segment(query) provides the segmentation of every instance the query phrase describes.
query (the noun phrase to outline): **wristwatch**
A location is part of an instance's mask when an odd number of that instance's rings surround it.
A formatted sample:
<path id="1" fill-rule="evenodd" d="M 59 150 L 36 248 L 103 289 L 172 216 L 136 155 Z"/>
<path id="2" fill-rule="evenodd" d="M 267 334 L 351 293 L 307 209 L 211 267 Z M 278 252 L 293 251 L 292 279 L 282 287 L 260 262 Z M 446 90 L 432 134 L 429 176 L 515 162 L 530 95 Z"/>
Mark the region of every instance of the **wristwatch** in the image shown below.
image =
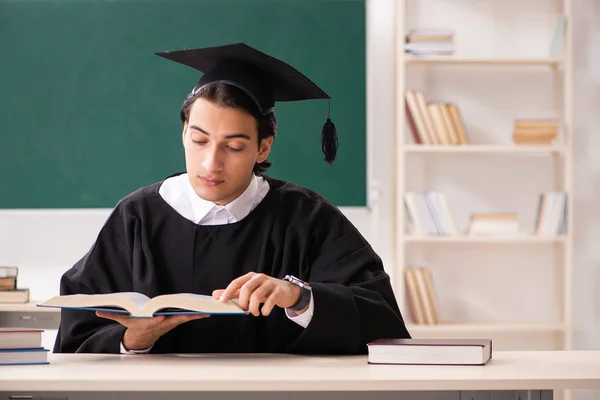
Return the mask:
<path id="1" fill-rule="evenodd" d="M 296 303 L 287 309 L 295 312 L 302 311 L 310 302 L 312 290 L 309 284 L 291 275 L 286 275 L 283 279 L 301 288 L 301 295 Z"/>

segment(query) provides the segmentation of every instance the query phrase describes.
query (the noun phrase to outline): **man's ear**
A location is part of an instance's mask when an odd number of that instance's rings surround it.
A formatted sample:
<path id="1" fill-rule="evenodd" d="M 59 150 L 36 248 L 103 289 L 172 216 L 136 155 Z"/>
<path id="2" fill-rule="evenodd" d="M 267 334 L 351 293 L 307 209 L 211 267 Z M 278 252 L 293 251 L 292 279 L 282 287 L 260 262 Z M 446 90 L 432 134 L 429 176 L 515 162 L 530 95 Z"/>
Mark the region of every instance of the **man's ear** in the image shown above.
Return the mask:
<path id="1" fill-rule="evenodd" d="M 259 153 L 257 159 L 257 163 L 261 163 L 265 161 L 269 155 L 274 138 L 273 136 L 269 136 L 269 137 L 262 139 L 260 144 Z"/>
<path id="2" fill-rule="evenodd" d="M 182 142 L 185 146 L 185 137 L 187 129 L 188 123 L 186 120 L 184 123 L 182 134 Z"/>

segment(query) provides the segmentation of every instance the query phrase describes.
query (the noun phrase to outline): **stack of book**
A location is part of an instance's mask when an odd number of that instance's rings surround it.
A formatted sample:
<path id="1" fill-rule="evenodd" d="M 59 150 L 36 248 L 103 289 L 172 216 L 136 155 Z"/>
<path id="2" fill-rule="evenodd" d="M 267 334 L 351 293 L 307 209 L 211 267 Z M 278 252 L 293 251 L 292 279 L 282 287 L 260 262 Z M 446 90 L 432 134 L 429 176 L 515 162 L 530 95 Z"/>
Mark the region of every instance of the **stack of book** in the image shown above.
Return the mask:
<path id="1" fill-rule="evenodd" d="M 417 29 L 409 31 L 405 38 L 405 52 L 409 54 L 418 55 L 450 55 L 454 54 L 455 47 L 454 44 L 454 31 L 446 29 Z"/>
<path id="2" fill-rule="evenodd" d="M 10 266 L 0 266 L 0 303 L 25 303 L 29 302 L 29 289 L 18 289 L 17 287 L 18 267 Z"/>
<path id="3" fill-rule="evenodd" d="M 0 365 L 20 365 L 43 364 L 48 364 L 47 357 L 49 350 L 44 348 L 42 344 L 42 334 L 44 331 L 40 329 L 20 328 L 0 328 Z"/>
<path id="4" fill-rule="evenodd" d="M 473 236 L 504 236 L 521 235 L 517 213 L 511 212 L 507 212 L 505 213 L 474 213 L 470 215 L 469 223 L 467 231 L 467 234 Z"/>
<path id="5" fill-rule="evenodd" d="M 457 105 L 449 102 L 437 102 L 427 101 L 423 92 L 418 90 L 410 90 L 405 93 L 405 106 L 406 120 L 412 134 L 413 139 L 416 144 L 435 145 L 467 145 L 468 141 L 464 124 Z"/>
<path id="6" fill-rule="evenodd" d="M 558 121 L 553 119 L 520 119 L 514 121 L 513 132 L 513 140 L 515 144 L 522 145 L 550 145 L 557 137 L 559 125 Z"/>
<path id="7" fill-rule="evenodd" d="M 413 266 L 409 267 L 405 267 L 404 272 L 407 302 L 410 319 L 416 324 L 425 325 L 434 325 L 439 323 L 439 312 L 432 279 L 430 271 L 426 267 L 418 266 Z"/>
<path id="8" fill-rule="evenodd" d="M 538 206 L 535 224 L 535 234 L 539 236 L 549 236 L 564 235 L 566 231 L 567 205 L 567 194 L 564 192 L 554 192 L 541 193 L 539 197 Z"/>
<path id="9" fill-rule="evenodd" d="M 408 230 L 411 235 L 418 236 L 456 236 L 460 233 L 449 207 L 444 194 L 433 191 L 429 191 L 422 193 L 409 192 L 405 193 L 405 199 L 404 203 L 406 211 L 406 219 L 408 222 Z"/>

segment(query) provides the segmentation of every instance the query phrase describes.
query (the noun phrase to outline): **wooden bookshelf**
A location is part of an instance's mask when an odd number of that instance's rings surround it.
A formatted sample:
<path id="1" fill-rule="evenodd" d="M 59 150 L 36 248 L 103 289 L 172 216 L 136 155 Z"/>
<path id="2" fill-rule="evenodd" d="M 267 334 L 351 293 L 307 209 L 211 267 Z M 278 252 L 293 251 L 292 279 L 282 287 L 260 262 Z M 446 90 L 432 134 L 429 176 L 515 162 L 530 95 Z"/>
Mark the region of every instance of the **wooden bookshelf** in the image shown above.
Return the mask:
<path id="1" fill-rule="evenodd" d="M 439 323 L 434 325 L 412 324 L 408 324 L 408 328 L 413 334 L 418 335 L 424 334 L 431 335 L 431 334 L 443 336 L 452 333 L 481 333 L 481 334 L 493 332 L 512 333 L 519 333 L 519 332 L 532 334 L 537 332 L 544 333 L 562 332 L 566 329 L 565 325 L 558 323 L 553 324 L 551 323 Z"/>
<path id="2" fill-rule="evenodd" d="M 405 243 L 471 243 L 475 244 L 479 243 L 500 244 L 504 243 L 508 244 L 513 243 L 515 244 L 522 243 L 541 244 L 546 243 L 564 243 L 566 240 L 566 236 L 535 236 L 531 235 L 515 236 L 470 236 L 466 235 L 454 236 L 417 236 L 404 235 L 403 239 Z"/>
<path id="3" fill-rule="evenodd" d="M 572 255 L 573 239 L 572 164 L 573 160 L 572 139 L 572 51 L 570 19 L 571 0 L 556 1 L 554 9 L 548 11 L 558 17 L 559 13 L 566 17 L 561 55 L 557 57 L 500 57 L 450 55 L 411 55 L 405 53 L 405 35 L 418 21 L 427 29 L 422 19 L 431 13 L 433 24 L 440 26 L 439 13 L 411 0 L 399 0 L 395 8 L 396 52 L 395 57 L 395 117 L 395 222 L 394 226 L 395 260 L 394 288 L 402 311 L 409 315 L 406 283 L 402 270 L 420 262 L 408 256 L 416 253 L 415 258 L 427 259 L 429 253 L 453 251 L 453 261 L 462 257 L 481 257 L 483 265 L 488 251 L 512 251 L 514 245 L 529 245 L 515 252 L 539 251 L 553 260 L 544 273 L 553 274 L 554 292 L 546 295 L 555 299 L 551 306 L 557 317 L 557 322 L 537 323 L 482 323 L 467 321 L 429 325 L 407 323 L 413 337 L 456 337 L 482 334 L 487 337 L 504 334 L 551 338 L 557 349 L 569 350 L 572 346 Z M 566 234 L 555 236 L 539 236 L 533 235 L 495 237 L 485 236 L 414 236 L 406 231 L 408 219 L 404 205 L 405 194 L 414 190 L 412 185 L 413 179 L 429 179 L 432 173 L 428 165 L 443 158 L 458 163 L 467 163 L 475 169 L 487 161 L 489 156 L 507 157 L 507 168 L 511 168 L 511 157 L 541 157 L 540 162 L 551 162 L 548 174 L 554 186 L 547 189 L 567 193 Z M 488 76 L 503 77 L 505 72 L 512 74 L 526 69 L 526 74 L 544 74 L 535 84 L 546 78 L 554 96 L 552 101 L 561 121 L 560 139 L 549 145 L 483 144 L 490 136 L 483 138 L 476 137 L 475 144 L 416 144 L 407 115 L 405 94 L 410 90 L 421 90 L 430 101 L 449 104 L 453 102 L 451 92 L 445 96 L 433 89 L 435 96 L 428 96 L 427 91 L 443 79 L 452 79 L 451 73 L 468 67 L 469 72 L 480 69 Z M 441 85 L 449 90 L 458 90 L 465 81 L 464 73 L 454 85 Z M 413 9 L 428 9 L 417 17 L 411 14 L 407 3 L 412 1 Z M 416 71 L 422 73 L 419 87 L 409 75 Z M 459 30 L 450 19 L 444 28 Z M 479 49 L 461 49 L 461 54 L 472 54 Z M 413 158 L 420 162 L 417 173 L 412 168 Z M 490 101 L 480 108 L 473 109 L 494 109 Z M 506 265 L 507 274 L 518 274 L 516 270 Z M 478 246 L 476 256 L 472 256 L 471 246 Z M 461 271 L 458 267 L 454 272 L 458 281 Z M 490 85 L 500 91 L 505 89 L 500 85 Z M 451 0 L 443 3 L 443 7 L 451 7 Z M 472 106 L 476 100 L 470 98 L 466 103 Z M 440 297 L 439 304 L 443 305 L 446 299 Z M 440 321 L 446 320 L 441 312 Z M 559 168 L 565 172 L 558 175 Z M 516 317 L 520 310 L 514 309 Z M 464 183 L 466 192 L 469 183 Z M 515 13 L 522 12 L 516 7 Z"/>
<path id="4" fill-rule="evenodd" d="M 487 154 L 506 154 L 525 155 L 530 154 L 534 155 L 547 154 L 562 154 L 566 151 L 564 146 L 544 146 L 536 145 L 528 146 L 506 145 L 456 145 L 452 146 L 448 145 L 419 145 L 409 144 L 404 146 L 403 150 L 407 153 L 467 153 L 478 154 L 482 153 Z"/>
<path id="5" fill-rule="evenodd" d="M 426 64 L 445 65 L 465 65 L 488 66 L 510 66 L 518 67 L 539 66 L 556 67 L 563 63 L 562 58 L 504 58 L 482 57 L 448 56 L 423 56 L 401 55 L 404 63 L 408 65 Z"/>

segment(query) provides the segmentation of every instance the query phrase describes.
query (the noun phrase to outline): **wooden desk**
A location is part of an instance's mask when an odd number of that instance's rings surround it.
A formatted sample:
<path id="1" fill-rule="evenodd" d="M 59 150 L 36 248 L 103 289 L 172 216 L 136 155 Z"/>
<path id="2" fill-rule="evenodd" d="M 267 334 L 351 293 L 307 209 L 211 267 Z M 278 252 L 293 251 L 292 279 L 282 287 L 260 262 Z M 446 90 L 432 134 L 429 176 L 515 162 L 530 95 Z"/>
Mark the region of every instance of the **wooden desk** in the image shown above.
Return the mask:
<path id="1" fill-rule="evenodd" d="M 260 399 L 268 398 L 268 394 L 287 392 L 286 399 L 295 392 L 379 392 L 409 392 L 417 398 L 440 398 L 463 399 L 464 392 L 478 391 L 483 397 L 467 397 L 471 399 L 516 399 L 514 390 L 535 391 L 537 399 L 551 399 L 553 390 L 566 389 L 600 389 L 600 351 L 541 351 L 537 352 L 496 352 L 490 364 L 480 367 L 368 365 L 365 356 L 335 357 L 256 354 L 248 355 L 227 354 L 175 355 L 113 355 L 89 354 L 49 355 L 50 365 L 0 367 L 0 394 L 30 394 L 34 392 L 59 393 L 70 398 L 76 392 L 120 392 L 170 392 L 169 399 L 178 399 L 177 393 L 189 398 L 191 394 L 228 392 L 239 399 L 235 392 L 261 392 Z M 490 397 L 490 391 L 504 391 L 501 395 Z M 148 400 L 149 393 L 141 396 Z M 370 393 L 369 398 L 378 395 Z"/>

